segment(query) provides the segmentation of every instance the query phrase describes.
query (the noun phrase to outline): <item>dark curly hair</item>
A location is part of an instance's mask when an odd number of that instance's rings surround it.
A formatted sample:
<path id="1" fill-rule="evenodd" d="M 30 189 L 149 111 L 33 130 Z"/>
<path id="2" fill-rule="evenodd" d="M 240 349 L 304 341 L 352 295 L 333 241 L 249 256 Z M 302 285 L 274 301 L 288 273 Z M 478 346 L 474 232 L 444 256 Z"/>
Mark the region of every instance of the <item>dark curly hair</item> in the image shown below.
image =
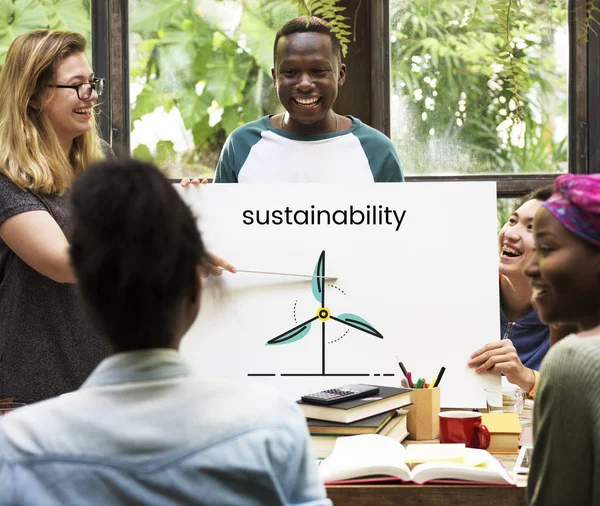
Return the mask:
<path id="1" fill-rule="evenodd" d="M 70 255 L 84 305 L 92 320 L 113 344 L 117 351 L 122 351 L 171 346 L 177 311 L 184 298 L 198 296 L 198 282 L 197 267 L 204 260 L 205 250 L 192 212 L 173 187 L 154 165 L 134 160 L 121 161 L 106 161 L 91 165 L 74 183 L 71 196 L 73 218 Z"/>
<path id="2" fill-rule="evenodd" d="M 302 16 L 290 20 L 280 27 L 276 34 L 273 49 L 273 58 L 274 66 L 276 63 L 276 55 L 279 38 L 291 35 L 295 33 L 304 33 L 309 32 L 326 34 L 330 37 L 333 51 L 333 52 L 340 64 L 342 57 L 342 51 L 340 42 L 336 35 L 332 32 L 331 25 L 324 20 L 315 16 L 311 16 L 308 21 L 306 17 Z"/>

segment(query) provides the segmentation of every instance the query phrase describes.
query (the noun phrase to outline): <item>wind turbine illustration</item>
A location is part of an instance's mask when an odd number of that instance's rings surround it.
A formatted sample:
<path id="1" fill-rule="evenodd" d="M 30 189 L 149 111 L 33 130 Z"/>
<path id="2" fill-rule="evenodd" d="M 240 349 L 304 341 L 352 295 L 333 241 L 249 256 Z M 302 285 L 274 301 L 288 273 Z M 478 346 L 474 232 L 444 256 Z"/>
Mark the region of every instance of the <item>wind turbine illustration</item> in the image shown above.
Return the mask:
<path id="1" fill-rule="evenodd" d="M 329 308 L 325 306 L 326 281 L 325 268 L 325 251 L 322 251 L 314 270 L 312 284 L 312 292 L 314 297 L 320 304 L 315 316 L 273 338 L 266 343 L 266 345 L 274 345 L 289 344 L 298 341 L 307 335 L 310 331 L 313 322 L 317 320 L 321 321 L 322 335 L 322 375 L 325 375 L 325 334 L 326 324 L 330 319 L 367 334 L 383 339 L 383 335 L 364 319 L 357 315 L 350 313 L 343 313 L 333 317 Z"/>

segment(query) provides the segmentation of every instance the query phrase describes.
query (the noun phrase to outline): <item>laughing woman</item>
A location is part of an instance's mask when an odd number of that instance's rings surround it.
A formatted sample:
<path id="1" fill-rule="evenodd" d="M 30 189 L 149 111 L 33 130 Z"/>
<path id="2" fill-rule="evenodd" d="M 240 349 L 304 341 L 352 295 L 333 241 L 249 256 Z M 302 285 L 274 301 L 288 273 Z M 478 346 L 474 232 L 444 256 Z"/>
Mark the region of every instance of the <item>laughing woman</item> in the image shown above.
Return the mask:
<path id="1" fill-rule="evenodd" d="M 28 404 L 76 389 L 98 363 L 110 353 L 109 343 L 95 333 L 80 312 L 76 299 L 75 277 L 69 263 L 65 233 L 70 221 L 65 194 L 70 188 L 73 178 L 92 162 L 103 158 L 105 148 L 97 135 L 93 108 L 103 88 L 103 80 L 94 75 L 86 57 L 86 41 L 81 35 L 73 32 L 40 30 L 21 35 L 10 46 L 0 77 L 0 399 L 9 396 Z"/>
<path id="2" fill-rule="evenodd" d="M 589 176 L 564 175 L 556 180 L 554 194 L 537 213 L 534 220 L 535 240 L 535 254 L 526 270 L 533 289 L 532 301 L 543 321 L 548 324 L 566 322 L 576 325 L 578 331 L 553 347 L 545 359 L 540 376 L 540 383 L 534 411 L 534 430 L 535 446 L 528 483 L 529 506 L 546 506 L 561 505 L 578 506 L 600 504 L 600 250 L 600 174 Z"/>
<path id="3" fill-rule="evenodd" d="M 501 339 L 490 343 L 473 353 L 468 364 L 479 373 L 490 370 L 497 373 L 503 373 L 511 383 L 517 384 L 532 395 L 534 391 L 538 371 L 550 345 L 550 328 L 539 320 L 538 316 L 531 304 L 531 290 L 524 268 L 532 253 L 533 247 L 533 220 L 536 213 L 552 193 L 552 187 L 541 187 L 526 197 L 511 215 L 499 234 L 499 271 Z"/>

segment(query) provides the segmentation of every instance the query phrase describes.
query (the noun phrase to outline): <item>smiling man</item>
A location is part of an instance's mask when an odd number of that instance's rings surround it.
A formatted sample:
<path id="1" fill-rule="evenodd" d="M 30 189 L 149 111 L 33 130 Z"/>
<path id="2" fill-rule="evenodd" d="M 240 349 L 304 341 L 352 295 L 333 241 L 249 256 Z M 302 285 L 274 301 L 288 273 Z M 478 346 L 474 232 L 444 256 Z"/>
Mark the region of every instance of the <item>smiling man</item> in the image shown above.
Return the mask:
<path id="1" fill-rule="evenodd" d="M 402 182 L 403 177 L 395 148 L 386 136 L 353 117 L 338 115 L 332 108 L 346 76 L 346 66 L 342 63 L 340 43 L 328 24 L 319 18 L 311 17 L 308 24 L 305 17 L 298 17 L 284 24 L 277 33 L 274 44 L 274 66 L 272 76 L 279 100 L 285 109 L 284 113 L 265 117 L 237 128 L 228 138 L 221 153 L 214 181 L 218 183 L 257 182 L 283 183 L 292 182 L 333 183 Z"/>

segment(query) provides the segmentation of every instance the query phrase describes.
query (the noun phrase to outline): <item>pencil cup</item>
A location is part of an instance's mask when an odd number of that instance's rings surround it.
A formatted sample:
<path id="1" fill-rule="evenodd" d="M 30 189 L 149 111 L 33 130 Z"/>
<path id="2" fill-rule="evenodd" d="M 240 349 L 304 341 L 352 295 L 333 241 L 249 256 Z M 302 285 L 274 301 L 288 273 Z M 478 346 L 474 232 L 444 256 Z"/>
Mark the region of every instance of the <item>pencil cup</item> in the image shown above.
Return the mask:
<path id="1" fill-rule="evenodd" d="M 412 389 L 410 396 L 412 404 L 409 409 L 407 417 L 407 429 L 409 433 L 408 439 L 417 440 L 426 440 L 437 439 L 439 436 L 439 420 L 438 415 L 440 411 L 440 388 Z"/>

